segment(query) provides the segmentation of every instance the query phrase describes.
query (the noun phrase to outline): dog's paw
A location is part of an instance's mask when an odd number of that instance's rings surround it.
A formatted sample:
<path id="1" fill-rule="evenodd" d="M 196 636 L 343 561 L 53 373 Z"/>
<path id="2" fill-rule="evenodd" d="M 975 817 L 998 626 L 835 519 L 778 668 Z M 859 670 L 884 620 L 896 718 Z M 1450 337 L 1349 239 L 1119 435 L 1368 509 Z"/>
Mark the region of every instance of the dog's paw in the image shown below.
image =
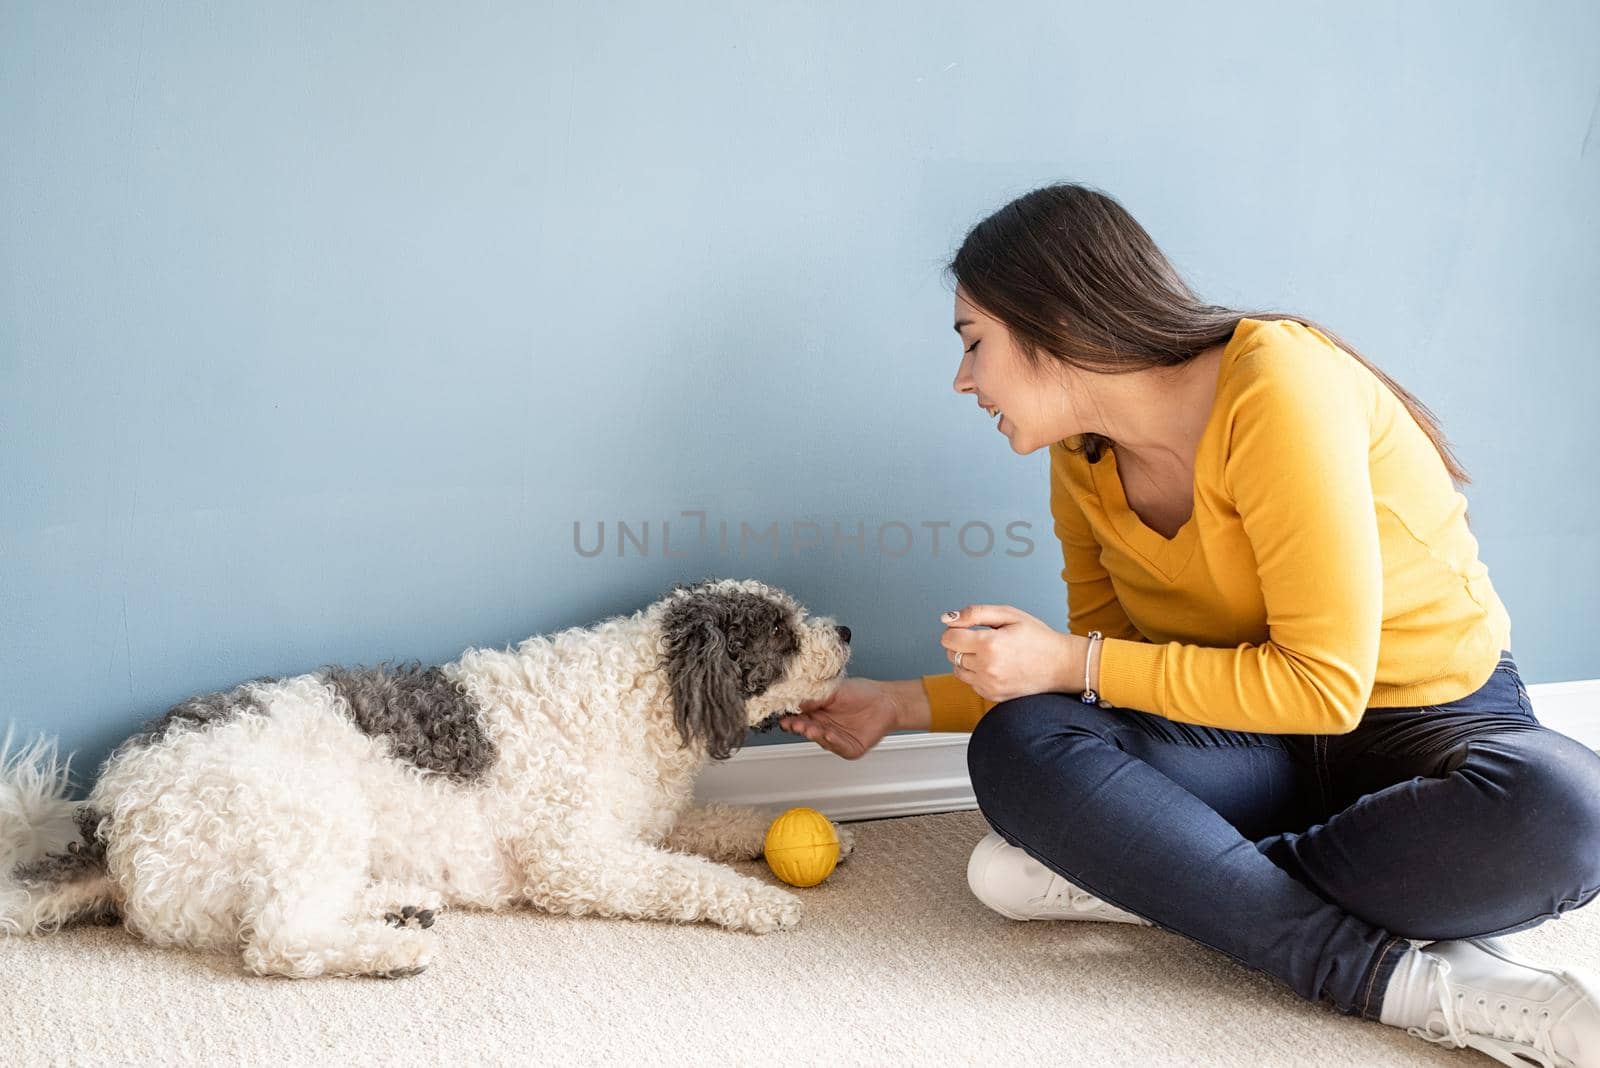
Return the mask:
<path id="1" fill-rule="evenodd" d="M 391 979 L 407 978 L 419 974 L 432 964 L 439 945 L 438 934 L 423 929 L 424 922 L 431 923 L 431 917 L 423 917 L 425 910 L 417 909 L 411 917 L 393 913 L 388 926 L 377 926 L 369 941 L 362 946 L 360 973 L 376 978 Z"/>
<path id="2" fill-rule="evenodd" d="M 427 910 L 438 914 L 446 909 L 447 903 L 442 893 L 434 887 L 422 883 L 396 880 L 379 880 L 366 887 L 361 909 L 365 914 L 385 919 L 391 914 L 403 914 L 405 907 L 409 906 L 413 913 Z"/>
<path id="3" fill-rule="evenodd" d="M 855 831 L 850 828 L 835 822 L 833 826 L 839 841 L 840 846 L 839 861 L 841 862 L 853 852 L 855 844 Z"/>
<path id="4" fill-rule="evenodd" d="M 794 894 L 774 887 L 761 886 L 752 893 L 749 907 L 745 911 L 739 926 L 753 933 L 762 934 L 797 927 L 804 915 L 804 903 Z"/>
<path id="5" fill-rule="evenodd" d="M 396 927 L 409 927 L 424 929 L 431 927 L 435 921 L 435 911 L 408 905 L 403 908 L 400 913 L 389 912 L 384 916 L 385 920 Z"/>

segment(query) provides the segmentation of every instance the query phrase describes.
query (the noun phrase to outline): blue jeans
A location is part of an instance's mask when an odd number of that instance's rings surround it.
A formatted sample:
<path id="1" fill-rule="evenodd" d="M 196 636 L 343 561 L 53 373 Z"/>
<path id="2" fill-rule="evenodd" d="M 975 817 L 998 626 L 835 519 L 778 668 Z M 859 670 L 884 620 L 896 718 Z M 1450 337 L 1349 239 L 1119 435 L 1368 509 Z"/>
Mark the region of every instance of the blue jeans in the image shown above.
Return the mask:
<path id="1" fill-rule="evenodd" d="M 994 831 L 1079 887 L 1112 904 L 1278 978 L 1307 1000 L 1329 999 L 1342 1014 L 1378 1018 L 1386 983 L 1410 939 L 1451 939 L 1508 933 L 1531 927 L 1592 900 L 1600 890 L 1600 754 L 1538 722 L 1509 651 L 1487 682 L 1465 698 L 1433 707 L 1370 708 L 1354 732 L 1335 735 L 1245 733 L 1184 724 L 1135 710 L 1084 705 L 1075 695 L 1045 692 L 998 703 L 974 727 L 966 757 L 978 805 Z"/>

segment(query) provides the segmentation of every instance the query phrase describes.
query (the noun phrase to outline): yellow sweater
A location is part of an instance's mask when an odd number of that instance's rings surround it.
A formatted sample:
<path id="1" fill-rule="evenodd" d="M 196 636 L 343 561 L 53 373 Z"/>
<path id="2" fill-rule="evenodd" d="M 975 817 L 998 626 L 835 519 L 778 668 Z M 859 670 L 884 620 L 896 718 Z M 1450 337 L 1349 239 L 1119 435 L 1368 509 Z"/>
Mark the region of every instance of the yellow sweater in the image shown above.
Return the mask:
<path id="1" fill-rule="evenodd" d="M 1292 322 L 1243 319 L 1220 357 L 1217 394 L 1195 458 L 1193 515 L 1170 541 L 1145 525 L 1126 503 L 1112 448 L 1094 465 L 1059 441 L 1050 447 L 1051 510 L 1063 553 L 1070 632 L 1103 631 L 1099 688 L 1105 701 L 1177 721 L 1225 729 L 1286 734 L 1338 734 L 1355 729 L 1367 707 L 1427 706 L 1461 698 L 1486 682 L 1510 642 L 1510 623 L 1465 521 L 1465 507 L 1432 443 L 1395 395 L 1362 364 L 1314 329 Z M 969 731 L 993 705 L 951 674 L 923 676 L 935 731 Z"/>

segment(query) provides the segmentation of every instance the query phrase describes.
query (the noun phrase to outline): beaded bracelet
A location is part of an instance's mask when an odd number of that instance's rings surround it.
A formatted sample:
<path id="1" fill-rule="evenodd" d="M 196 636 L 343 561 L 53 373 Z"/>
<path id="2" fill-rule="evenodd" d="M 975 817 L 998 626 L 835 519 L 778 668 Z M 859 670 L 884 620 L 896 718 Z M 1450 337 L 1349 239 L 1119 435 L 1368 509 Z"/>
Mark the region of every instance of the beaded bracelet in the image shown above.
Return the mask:
<path id="1" fill-rule="evenodd" d="M 1085 668 L 1085 684 L 1079 699 L 1085 704 L 1098 704 L 1100 695 L 1090 686 L 1090 664 L 1098 642 L 1103 641 L 1103 633 L 1097 630 L 1092 630 L 1087 636 L 1089 644 L 1086 651 Z"/>

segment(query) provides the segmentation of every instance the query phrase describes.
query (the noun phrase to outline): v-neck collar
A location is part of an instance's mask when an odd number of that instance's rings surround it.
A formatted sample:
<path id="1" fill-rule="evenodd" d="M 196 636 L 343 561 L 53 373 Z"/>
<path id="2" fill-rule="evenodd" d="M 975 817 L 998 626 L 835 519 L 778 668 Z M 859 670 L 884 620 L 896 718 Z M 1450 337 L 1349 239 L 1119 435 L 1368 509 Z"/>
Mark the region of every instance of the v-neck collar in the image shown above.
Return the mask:
<path id="1" fill-rule="evenodd" d="M 1170 540 L 1146 524 L 1131 507 L 1126 498 L 1114 447 L 1105 450 L 1100 462 L 1089 465 L 1096 490 L 1106 514 L 1126 546 L 1142 558 L 1169 582 L 1181 572 L 1193 556 L 1198 540 L 1195 533 L 1196 517 L 1199 510 L 1198 474 L 1220 432 L 1224 384 L 1247 334 L 1246 322 L 1254 325 L 1255 320 L 1241 319 L 1218 361 L 1216 387 L 1211 408 L 1197 446 L 1191 488 L 1191 512 Z"/>

